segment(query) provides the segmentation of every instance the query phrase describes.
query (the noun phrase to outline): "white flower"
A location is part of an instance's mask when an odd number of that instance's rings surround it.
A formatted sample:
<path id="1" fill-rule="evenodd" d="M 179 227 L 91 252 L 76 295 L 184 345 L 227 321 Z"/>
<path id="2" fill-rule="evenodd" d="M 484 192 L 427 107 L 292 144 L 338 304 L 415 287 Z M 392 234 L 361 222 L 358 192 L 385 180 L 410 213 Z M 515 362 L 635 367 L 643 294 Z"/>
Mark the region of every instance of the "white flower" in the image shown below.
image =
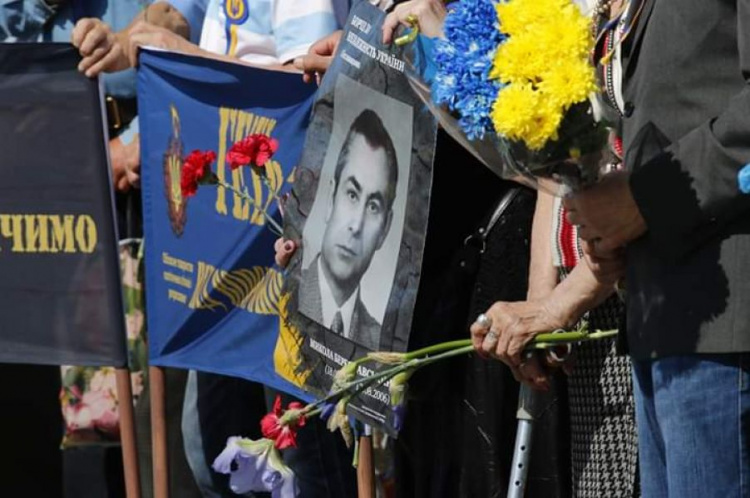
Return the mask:
<path id="1" fill-rule="evenodd" d="M 213 463 L 212 467 L 217 472 L 230 475 L 230 487 L 234 493 L 242 494 L 253 491 L 260 491 L 271 492 L 272 498 L 293 498 L 297 496 L 298 491 L 294 474 L 283 462 L 278 451 L 274 446 L 274 441 L 267 439 L 254 440 L 238 437 L 230 437 L 225 448 Z"/>

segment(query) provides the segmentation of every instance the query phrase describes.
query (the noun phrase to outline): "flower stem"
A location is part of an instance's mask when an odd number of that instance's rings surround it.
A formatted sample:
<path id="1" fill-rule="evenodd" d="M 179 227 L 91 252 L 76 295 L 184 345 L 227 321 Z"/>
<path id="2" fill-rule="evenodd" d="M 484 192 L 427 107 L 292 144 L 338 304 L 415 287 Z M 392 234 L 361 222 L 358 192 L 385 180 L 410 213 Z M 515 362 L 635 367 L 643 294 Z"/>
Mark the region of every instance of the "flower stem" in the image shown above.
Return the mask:
<path id="1" fill-rule="evenodd" d="M 444 359 L 473 352 L 473 346 L 469 345 L 460 348 L 456 348 L 430 357 L 412 359 L 404 363 L 379 372 L 371 376 L 355 380 L 347 384 L 340 389 L 331 393 L 320 401 L 324 403 L 331 400 L 356 387 L 358 389 L 351 395 L 354 396 L 373 384 L 379 381 L 384 381 L 402 372 L 409 370 L 416 370 L 420 368 Z"/>
<path id="2" fill-rule="evenodd" d="M 439 353 L 444 351 L 462 347 L 473 344 L 471 339 L 466 339 L 464 340 L 458 340 L 441 343 L 416 350 L 405 354 L 405 358 L 409 360 L 435 353 Z"/>
<path id="3" fill-rule="evenodd" d="M 303 411 L 305 417 L 311 417 L 319 414 L 323 411 L 321 407 L 313 407 L 313 405 L 312 404 L 308 404 Z M 308 407 L 310 408 L 308 411 Z"/>
<path id="4" fill-rule="evenodd" d="M 251 202 L 253 206 L 262 212 L 272 231 L 278 236 L 283 236 L 283 229 L 273 217 L 268 213 L 266 209 L 256 202 L 256 200 L 245 191 L 242 191 L 227 183 L 221 180 L 217 180 L 217 184 L 230 190 L 240 196 Z"/>
<path id="5" fill-rule="evenodd" d="M 584 331 L 580 331 L 538 334 L 528 345 L 526 349 L 544 349 L 548 347 L 564 344 L 594 340 L 600 340 L 615 336 L 619 333 L 617 329 L 602 331 L 598 330 L 590 333 Z"/>
<path id="6" fill-rule="evenodd" d="M 343 394 L 348 392 L 352 393 L 349 397 L 354 397 L 378 381 L 385 381 L 404 371 L 410 370 L 414 371 L 428 365 L 448 358 L 470 353 L 474 351 L 471 339 L 464 339 L 442 343 L 419 349 L 405 354 L 405 362 L 381 371 L 371 376 L 357 379 L 348 383 L 311 404 L 307 405 L 307 409 L 312 410 L 322 405 L 338 398 Z M 568 343 L 602 339 L 615 336 L 619 331 L 615 330 L 599 331 L 589 333 L 582 331 L 547 333 L 539 334 L 527 345 L 526 349 L 542 349 Z M 352 361 L 357 365 L 373 360 L 365 356 Z"/>
<path id="7" fill-rule="evenodd" d="M 355 444 L 354 448 L 353 455 L 352 467 L 357 468 L 358 468 L 359 458 L 359 453 L 360 449 L 359 438 L 357 438 L 354 443 Z"/>
<path id="8" fill-rule="evenodd" d="M 281 205 L 281 199 L 278 194 L 278 193 L 274 187 L 273 187 L 268 179 L 267 175 L 264 173 L 260 173 L 259 175 L 262 179 L 268 189 L 270 194 L 272 195 L 279 205 Z"/>

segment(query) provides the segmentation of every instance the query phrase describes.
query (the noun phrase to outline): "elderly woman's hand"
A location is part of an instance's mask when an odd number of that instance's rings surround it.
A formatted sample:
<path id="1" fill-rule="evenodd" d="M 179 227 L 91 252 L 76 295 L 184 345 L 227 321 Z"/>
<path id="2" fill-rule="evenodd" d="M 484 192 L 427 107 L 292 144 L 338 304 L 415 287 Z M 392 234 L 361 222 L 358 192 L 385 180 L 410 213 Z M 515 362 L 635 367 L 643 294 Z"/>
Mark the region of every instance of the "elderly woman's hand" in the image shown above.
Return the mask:
<path id="1" fill-rule="evenodd" d="M 484 313 L 485 319 L 479 319 L 470 327 L 474 346 L 478 353 L 491 356 L 501 360 L 510 367 L 516 379 L 538 389 L 545 390 L 549 388 L 548 376 L 536 355 L 524 353 L 524 348 L 537 334 L 549 332 L 568 326 L 567 320 L 557 310 L 553 310 L 548 300 L 531 300 L 519 302 L 496 302 Z"/>
<path id="2" fill-rule="evenodd" d="M 410 27 L 409 17 L 416 19 L 419 26 L 420 33 L 432 38 L 439 37 L 443 37 L 443 25 L 447 12 L 444 4 L 442 0 L 410 0 L 396 6 L 392 12 L 385 18 L 382 28 L 384 44 L 390 44 L 393 39 L 393 34 L 399 25 Z"/>

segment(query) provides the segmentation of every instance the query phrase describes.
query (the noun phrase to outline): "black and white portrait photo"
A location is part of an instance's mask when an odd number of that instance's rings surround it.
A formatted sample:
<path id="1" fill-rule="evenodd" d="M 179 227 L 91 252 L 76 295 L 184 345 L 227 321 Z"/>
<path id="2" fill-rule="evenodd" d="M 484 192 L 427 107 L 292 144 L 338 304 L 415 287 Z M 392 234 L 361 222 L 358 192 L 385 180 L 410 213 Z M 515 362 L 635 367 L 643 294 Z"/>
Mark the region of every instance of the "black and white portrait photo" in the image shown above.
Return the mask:
<path id="1" fill-rule="evenodd" d="M 322 397 L 331 390 L 335 373 L 347 362 L 363 357 L 372 351 L 407 352 L 420 287 L 430 205 L 437 126 L 436 120 L 413 89 L 405 57 L 405 47 L 383 43 L 382 28 L 386 13 L 365 1 L 354 4 L 331 65 L 321 80 L 314 101 L 302 155 L 289 181 L 293 182 L 291 195 L 284 199 L 284 237 L 298 246 L 283 274 L 283 296 L 287 296 L 285 325 L 289 338 L 282 352 L 291 358 L 297 376 L 304 378 L 304 387 Z M 349 401 L 346 413 L 392 434 L 397 432 L 387 384 L 375 384 Z"/>
<path id="2" fill-rule="evenodd" d="M 304 255 L 299 290 L 299 312 L 327 329 L 369 349 L 379 349 L 382 324 L 393 285 L 403 233 L 408 188 L 412 138 L 412 107 L 367 87 L 342 74 L 335 81 L 335 101 L 357 104 L 334 107 L 333 126 L 312 207 L 303 234 Z"/>

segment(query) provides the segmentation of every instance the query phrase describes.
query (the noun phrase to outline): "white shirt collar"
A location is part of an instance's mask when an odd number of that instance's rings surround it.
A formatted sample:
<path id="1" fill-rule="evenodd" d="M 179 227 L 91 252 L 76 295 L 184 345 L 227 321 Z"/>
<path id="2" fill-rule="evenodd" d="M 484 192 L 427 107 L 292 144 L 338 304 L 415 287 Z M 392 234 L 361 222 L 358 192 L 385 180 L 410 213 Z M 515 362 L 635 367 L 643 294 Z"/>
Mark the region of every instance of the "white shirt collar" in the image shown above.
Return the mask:
<path id="1" fill-rule="evenodd" d="M 336 313 L 340 311 L 342 316 L 344 328 L 343 335 L 347 338 L 351 338 L 351 325 L 354 309 L 359 291 L 359 289 L 355 290 L 344 304 L 339 309 L 333 297 L 333 293 L 323 269 L 322 262 L 322 257 L 318 257 L 318 263 L 319 287 L 321 299 L 324 325 L 328 328 L 331 329 Z"/>

